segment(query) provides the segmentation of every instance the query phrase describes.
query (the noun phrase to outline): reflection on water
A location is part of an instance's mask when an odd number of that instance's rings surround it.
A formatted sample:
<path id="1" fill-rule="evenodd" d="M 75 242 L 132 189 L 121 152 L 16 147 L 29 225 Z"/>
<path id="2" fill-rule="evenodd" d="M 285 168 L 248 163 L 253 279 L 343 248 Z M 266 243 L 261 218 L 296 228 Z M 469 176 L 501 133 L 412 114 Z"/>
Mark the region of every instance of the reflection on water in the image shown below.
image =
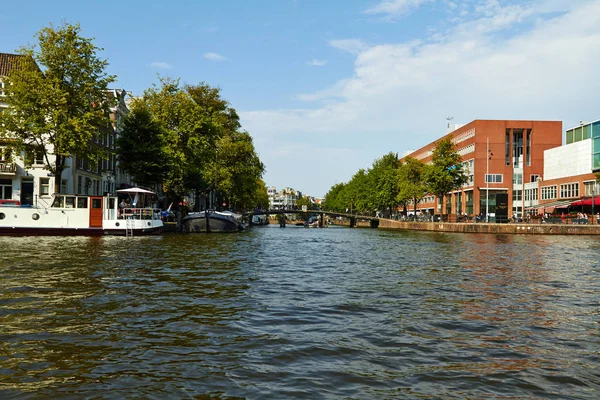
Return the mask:
<path id="1" fill-rule="evenodd" d="M 0 238 L 0 398 L 204 398 L 435 398 L 597 398 L 600 387 L 599 283 L 600 271 L 597 260 L 600 244 L 594 237 L 441 234 L 428 232 L 396 232 L 345 228 L 313 229 L 266 227 L 231 235 L 171 235 L 143 238 Z"/>

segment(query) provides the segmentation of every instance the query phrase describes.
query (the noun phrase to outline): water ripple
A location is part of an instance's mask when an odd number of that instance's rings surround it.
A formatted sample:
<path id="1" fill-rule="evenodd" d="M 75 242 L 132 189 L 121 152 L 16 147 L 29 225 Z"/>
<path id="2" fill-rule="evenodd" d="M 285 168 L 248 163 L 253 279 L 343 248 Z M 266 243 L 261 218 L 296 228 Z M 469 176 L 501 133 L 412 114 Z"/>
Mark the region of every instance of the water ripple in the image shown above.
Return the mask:
<path id="1" fill-rule="evenodd" d="M 3 399 L 52 398 L 164 398 L 273 399 L 493 398 L 596 399 L 600 390 L 599 282 L 600 268 L 597 259 L 600 243 L 591 237 L 563 237 L 447 234 L 334 228 L 323 229 L 281 228 L 271 226 L 233 235 L 177 235 L 142 238 L 0 238 L 0 375 L 0 395 Z"/>

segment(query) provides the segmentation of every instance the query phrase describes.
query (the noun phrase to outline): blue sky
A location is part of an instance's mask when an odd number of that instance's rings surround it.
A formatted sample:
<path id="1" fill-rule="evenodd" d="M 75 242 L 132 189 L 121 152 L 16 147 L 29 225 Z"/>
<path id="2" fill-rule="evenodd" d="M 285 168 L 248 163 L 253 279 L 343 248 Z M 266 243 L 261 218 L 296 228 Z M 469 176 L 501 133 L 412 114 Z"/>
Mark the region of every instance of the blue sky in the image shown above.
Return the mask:
<path id="1" fill-rule="evenodd" d="M 222 89 L 222 95 L 241 115 L 243 127 L 253 135 L 256 149 L 267 168 L 265 179 L 268 186 L 291 187 L 313 196 L 323 196 L 334 183 L 346 182 L 361 168 L 369 168 L 375 159 L 391 151 L 401 154 L 421 147 L 445 134 L 446 118 L 451 115 L 453 123 L 467 123 L 475 119 L 542 119 L 563 121 L 564 130 L 583 121 L 600 119 L 600 0 L 366 0 L 321 0 L 119 1 L 107 0 L 100 2 L 31 0 L 26 2 L 9 2 L 0 8 L 0 52 L 10 52 L 27 43 L 35 43 L 34 34 L 48 24 L 81 23 L 83 36 L 92 37 L 110 63 L 109 72 L 118 76 L 116 86 L 140 95 L 157 80 L 157 74 L 181 79 L 183 83 L 195 84 L 203 81 Z"/>

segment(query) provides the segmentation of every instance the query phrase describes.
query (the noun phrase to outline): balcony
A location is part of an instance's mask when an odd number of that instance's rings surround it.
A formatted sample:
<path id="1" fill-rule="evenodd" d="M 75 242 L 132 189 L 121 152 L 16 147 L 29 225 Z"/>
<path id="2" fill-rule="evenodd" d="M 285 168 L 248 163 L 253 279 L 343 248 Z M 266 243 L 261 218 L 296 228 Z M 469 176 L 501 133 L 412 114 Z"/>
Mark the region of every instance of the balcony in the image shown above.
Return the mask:
<path id="1" fill-rule="evenodd" d="M 7 162 L 0 162 L 0 175 L 15 175 L 17 171 L 17 166 L 15 163 Z"/>

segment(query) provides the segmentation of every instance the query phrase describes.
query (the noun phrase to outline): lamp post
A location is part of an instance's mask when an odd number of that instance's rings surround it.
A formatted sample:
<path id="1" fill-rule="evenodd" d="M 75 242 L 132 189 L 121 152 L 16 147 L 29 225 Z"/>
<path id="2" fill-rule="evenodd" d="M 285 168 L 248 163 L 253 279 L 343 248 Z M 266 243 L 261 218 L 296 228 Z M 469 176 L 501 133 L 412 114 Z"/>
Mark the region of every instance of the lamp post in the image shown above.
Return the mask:
<path id="1" fill-rule="evenodd" d="M 591 202 L 592 208 L 592 225 L 595 218 L 594 209 L 594 201 L 595 187 L 596 183 L 594 181 L 594 185 L 592 187 L 592 192 L 591 190 L 592 198 L 592 204 Z"/>

